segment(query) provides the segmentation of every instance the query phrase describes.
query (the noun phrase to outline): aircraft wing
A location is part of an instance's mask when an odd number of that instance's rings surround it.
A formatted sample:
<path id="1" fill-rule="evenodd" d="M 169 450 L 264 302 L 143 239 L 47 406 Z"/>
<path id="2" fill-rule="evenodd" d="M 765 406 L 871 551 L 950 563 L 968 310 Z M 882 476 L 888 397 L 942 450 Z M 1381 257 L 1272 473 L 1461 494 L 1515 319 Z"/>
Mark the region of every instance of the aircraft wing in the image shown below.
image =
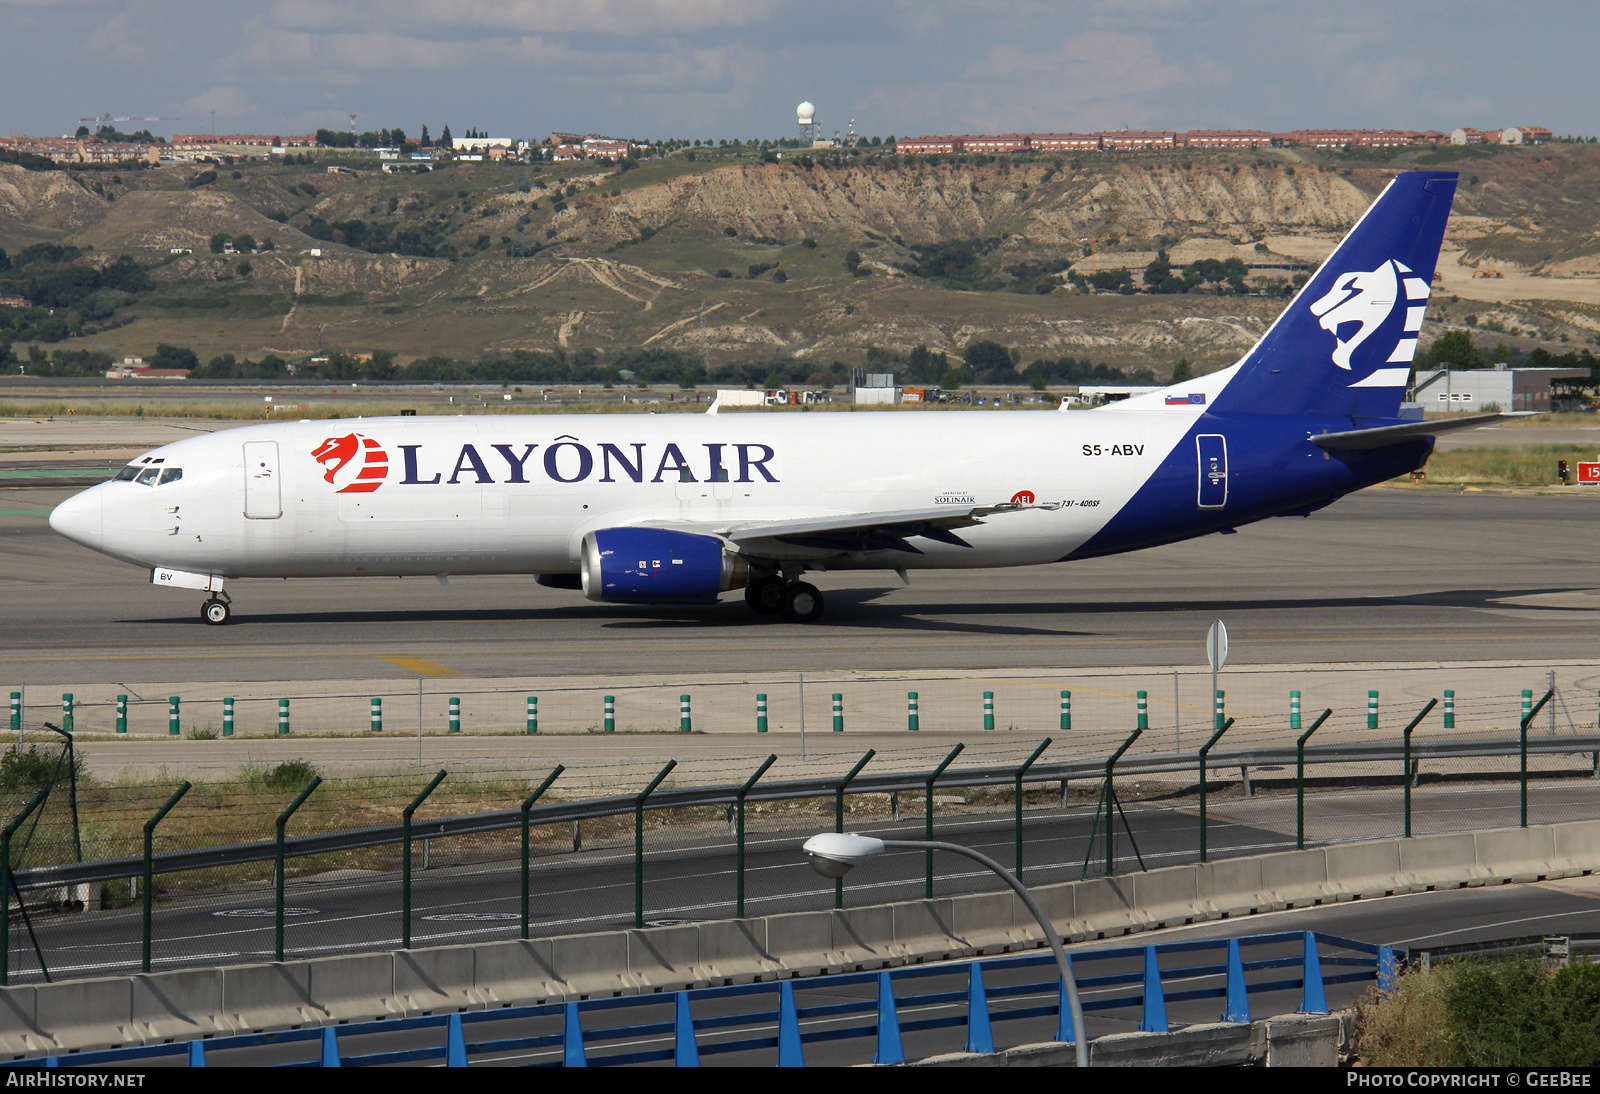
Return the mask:
<path id="1" fill-rule="evenodd" d="M 985 518 L 1031 509 L 1054 510 L 1061 508 L 1061 503 L 1011 503 L 985 506 L 944 506 L 921 509 L 842 514 L 820 517 L 741 522 L 650 522 L 680 530 L 713 534 L 728 540 L 741 549 L 759 546 L 760 554 L 773 554 L 785 545 L 797 548 L 843 552 L 877 550 L 896 550 L 916 554 L 921 552 L 909 541 L 918 537 L 962 547 L 971 547 L 953 530 L 985 523 Z"/>
<path id="2" fill-rule="evenodd" d="M 1434 436 L 1440 433 L 1482 426 L 1494 421 L 1528 416 L 1531 412 L 1509 412 L 1480 414 L 1440 420 L 1409 422 L 1404 424 L 1313 435 L 1308 439 L 1325 449 L 1348 450 L 1372 450 L 1386 447 L 1420 437 Z"/>

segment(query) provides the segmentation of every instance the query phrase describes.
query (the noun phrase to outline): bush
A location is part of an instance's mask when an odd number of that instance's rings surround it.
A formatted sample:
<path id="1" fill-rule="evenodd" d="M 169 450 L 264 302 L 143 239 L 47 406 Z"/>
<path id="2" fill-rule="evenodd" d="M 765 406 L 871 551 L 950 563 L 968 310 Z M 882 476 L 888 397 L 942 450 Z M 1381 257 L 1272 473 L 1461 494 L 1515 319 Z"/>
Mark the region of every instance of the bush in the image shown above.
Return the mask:
<path id="1" fill-rule="evenodd" d="M 262 784 L 269 789 L 287 791 L 298 791 L 319 774 L 310 762 L 299 759 L 282 762 L 264 772 L 261 778 Z"/>
<path id="2" fill-rule="evenodd" d="M 1468 1067 L 1593 1066 L 1600 1062 L 1600 965 L 1577 964 L 1550 972 L 1529 958 L 1498 961 L 1463 961 L 1437 966 L 1428 975 L 1414 972 L 1403 976 L 1395 990 L 1361 1006 L 1362 1029 L 1359 1050 L 1364 1062 L 1377 1066 L 1449 1066 Z"/>
<path id="3" fill-rule="evenodd" d="M 36 791 L 50 785 L 57 779 L 64 781 L 71 776 L 63 759 L 64 748 L 30 746 L 25 751 L 14 747 L 0 756 L 0 789 Z M 82 758 L 74 756 L 79 782 L 83 781 Z"/>

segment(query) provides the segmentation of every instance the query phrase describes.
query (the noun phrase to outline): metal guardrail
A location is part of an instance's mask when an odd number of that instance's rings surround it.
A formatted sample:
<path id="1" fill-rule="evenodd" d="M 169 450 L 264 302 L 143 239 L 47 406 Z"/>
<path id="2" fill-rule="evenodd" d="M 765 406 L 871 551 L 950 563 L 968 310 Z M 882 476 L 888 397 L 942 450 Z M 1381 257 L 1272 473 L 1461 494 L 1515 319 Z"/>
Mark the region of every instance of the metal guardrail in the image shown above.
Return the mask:
<path id="1" fill-rule="evenodd" d="M 1055 1018 L 1054 1041 L 1071 1042 L 1077 1038 L 1054 956 L 999 957 L 957 965 L 934 965 L 701 989 L 665 995 L 649 994 L 238 1035 L 21 1060 L 7 1066 L 23 1068 L 128 1066 L 164 1057 L 187 1056 L 190 1066 L 225 1065 L 227 1052 L 315 1042 L 317 1059 L 286 1061 L 275 1066 L 378 1066 L 444 1060 L 447 1066 L 469 1066 L 473 1057 L 537 1056 L 532 1066 L 621 1066 L 671 1061 L 678 1066 L 700 1066 L 702 1056 L 760 1052 L 780 1066 L 805 1066 L 806 1044 L 872 1039 L 876 1064 L 906 1063 L 902 1033 L 965 1027 L 965 1052 L 994 1053 L 994 1026 L 1002 1022 Z M 1079 990 L 1096 994 L 1083 1008 L 1091 1012 L 1139 1010 L 1141 1032 L 1170 1033 L 1167 1004 L 1215 999 L 1223 1003 L 1222 1022 L 1248 1025 L 1253 1019 L 1251 996 L 1297 991 L 1299 1013 L 1329 1014 L 1327 986 L 1373 982 L 1389 987 L 1406 952 L 1315 932 L 1281 932 L 1264 935 L 1074 952 L 1072 961 Z M 420 1030 L 440 1030 L 443 1043 L 364 1053 L 351 1051 L 357 1038 L 408 1033 L 414 1043 Z M 923 985 L 939 979 L 965 978 L 965 990 L 931 990 Z M 468 1040 L 468 1029 L 489 1022 L 499 1037 Z M 510 1022 L 551 1031 L 504 1037 Z M 671 1021 L 652 1020 L 639 1009 L 672 1007 Z M 1005 973 L 1044 971 L 1046 979 L 1015 981 Z M 824 1000 L 807 1007 L 795 995 L 814 991 Z"/>
<path id="2" fill-rule="evenodd" d="M 132 857 L 34 867 L 12 872 L 18 890 L 120 880 L 142 875 L 144 858 Z M 275 838 L 250 842 L 162 852 L 152 857 L 156 873 L 206 869 L 274 860 L 279 851 Z M 302 857 L 402 843 L 404 835 L 402 822 L 285 838 L 282 850 L 287 857 Z M 524 815 L 520 808 L 410 821 L 413 840 L 456 837 L 521 829 Z M 639 804 L 637 793 L 534 806 L 526 813 L 530 826 L 561 824 L 634 814 Z M 1398 771 L 1405 755 L 1403 743 L 1387 744 L 1344 744 L 1306 750 L 1306 764 L 1393 763 Z M 737 801 L 742 784 L 730 784 L 654 790 L 643 807 L 649 811 L 697 806 L 730 805 Z M 1435 740 L 1411 743 L 1411 759 L 1520 755 L 1519 741 Z M 747 803 L 834 796 L 839 778 L 795 780 L 760 784 L 744 795 Z M 1297 754 L 1293 746 L 1213 752 L 1207 758 L 1208 768 L 1295 766 Z M 1026 772 L 1025 781 L 1034 784 L 1103 778 L 1105 762 L 1102 758 L 1054 764 L 1037 763 Z M 849 794 L 925 791 L 929 785 L 926 772 L 899 772 L 881 775 L 859 774 L 849 785 Z M 1018 773 L 1015 766 L 946 771 L 938 780 L 938 788 L 1013 787 Z M 1118 775 L 1159 774 L 1198 768 L 1197 753 L 1148 754 L 1120 761 Z M 1588 753 L 1600 756 L 1600 734 L 1528 740 L 1529 754 L 1554 755 Z"/>

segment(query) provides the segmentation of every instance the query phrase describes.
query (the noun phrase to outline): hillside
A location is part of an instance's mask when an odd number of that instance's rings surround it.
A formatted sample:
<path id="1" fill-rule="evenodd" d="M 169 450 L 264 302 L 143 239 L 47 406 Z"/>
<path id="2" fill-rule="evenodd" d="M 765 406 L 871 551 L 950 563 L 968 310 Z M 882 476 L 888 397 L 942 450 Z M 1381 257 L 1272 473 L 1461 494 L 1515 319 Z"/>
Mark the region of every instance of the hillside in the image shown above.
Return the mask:
<path id="1" fill-rule="evenodd" d="M 1257 288 L 1323 256 L 1397 169 L 1424 165 L 1462 172 L 1430 334 L 1467 322 L 1501 326 L 1520 342 L 1589 343 L 1600 329 L 1600 149 L 1586 144 L 1321 155 L 1297 150 L 944 163 L 843 157 L 827 162 L 650 162 L 624 173 L 598 165 L 459 165 L 421 175 L 329 174 L 324 166 L 242 165 L 201 181 L 198 168 L 35 173 L 0 164 L 0 247 L 52 241 L 90 249 L 86 262 L 127 253 L 151 269 L 157 288 L 73 340 L 75 347 L 146 353 L 157 341 L 191 345 L 200 353 L 297 354 L 324 349 L 465 357 L 496 350 L 661 347 L 706 354 L 713 361 L 791 356 L 858 365 L 869 347 L 902 354 L 919 345 L 953 354 L 980 337 L 1014 347 L 1023 359 L 1068 355 L 1164 373 L 1182 356 L 1207 369 L 1229 363 L 1281 309 L 1281 299 L 1255 295 L 1086 293 L 1061 285 L 1063 277 L 1129 267 L 1135 281 L 1160 247 L 1177 262 L 1237 256 Z M 206 253 L 217 232 L 272 239 L 277 249 L 248 259 Z"/>

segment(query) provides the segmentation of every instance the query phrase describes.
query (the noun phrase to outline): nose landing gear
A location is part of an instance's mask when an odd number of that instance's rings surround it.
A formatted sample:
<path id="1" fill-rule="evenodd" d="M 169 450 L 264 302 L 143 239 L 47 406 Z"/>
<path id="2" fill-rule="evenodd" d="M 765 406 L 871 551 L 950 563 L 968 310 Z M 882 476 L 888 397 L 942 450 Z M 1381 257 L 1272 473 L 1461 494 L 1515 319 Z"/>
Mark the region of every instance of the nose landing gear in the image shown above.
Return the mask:
<path id="1" fill-rule="evenodd" d="M 218 592 L 204 602 L 200 613 L 203 621 L 209 625 L 221 625 L 227 623 L 231 616 L 231 600 L 227 597 L 226 593 Z"/>

